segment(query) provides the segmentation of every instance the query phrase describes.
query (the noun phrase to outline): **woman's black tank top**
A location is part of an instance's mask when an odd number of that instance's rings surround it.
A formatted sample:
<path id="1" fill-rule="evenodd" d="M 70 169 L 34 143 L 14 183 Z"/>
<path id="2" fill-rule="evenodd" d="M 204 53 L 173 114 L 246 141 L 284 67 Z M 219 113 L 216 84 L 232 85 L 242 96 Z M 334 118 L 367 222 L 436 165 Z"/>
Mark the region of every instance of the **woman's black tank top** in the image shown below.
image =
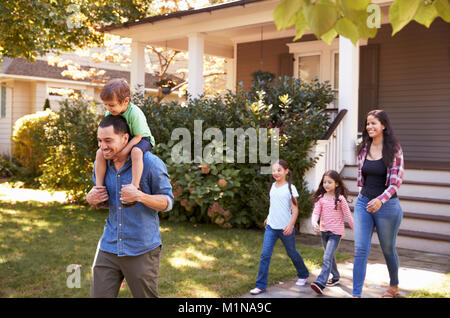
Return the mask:
<path id="1" fill-rule="evenodd" d="M 362 169 L 362 174 L 364 178 L 364 184 L 362 189 L 361 194 L 370 199 L 374 199 L 380 195 L 386 190 L 387 186 L 386 187 L 387 168 L 382 158 L 378 160 L 365 160 Z M 397 197 L 396 192 L 391 198 Z"/>

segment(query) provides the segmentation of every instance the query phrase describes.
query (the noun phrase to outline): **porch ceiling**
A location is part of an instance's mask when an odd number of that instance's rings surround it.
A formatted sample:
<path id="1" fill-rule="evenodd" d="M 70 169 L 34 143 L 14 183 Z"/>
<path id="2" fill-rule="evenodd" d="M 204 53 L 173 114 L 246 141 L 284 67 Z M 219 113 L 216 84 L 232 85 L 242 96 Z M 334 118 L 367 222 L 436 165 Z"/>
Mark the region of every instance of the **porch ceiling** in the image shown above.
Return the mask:
<path id="1" fill-rule="evenodd" d="M 295 26 L 282 31 L 278 31 L 273 21 L 273 11 L 281 0 L 241 0 L 223 5 L 211 10 L 200 9 L 178 15 L 160 16 L 126 24 L 117 28 L 106 28 L 105 32 L 129 38 L 136 42 L 179 50 L 188 51 L 188 38 L 190 34 L 201 33 L 204 37 L 204 54 L 230 58 L 234 58 L 234 47 L 235 43 L 251 42 L 263 40 L 295 36 Z M 388 11 L 387 5 L 393 1 L 384 0 L 372 0 L 381 6 L 383 14 L 383 23 L 387 23 Z M 312 33 L 308 30 L 305 34 Z"/>
<path id="2" fill-rule="evenodd" d="M 273 22 L 273 10 L 280 0 L 266 0 L 228 7 L 218 10 L 159 20 L 152 22 L 133 24 L 119 28 L 106 29 L 106 32 L 123 37 L 127 37 L 137 42 L 187 51 L 188 47 L 188 35 L 201 32 L 205 38 L 205 54 L 233 58 L 234 54 L 234 43 L 249 41 L 259 41 L 261 37 L 261 26 L 263 30 L 263 38 L 267 40 L 269 35 L 278 32 Z M 295 31 L 293 27 L 290 31 L 282 31 L 289 36 L 295 36 Z M 281 36 L 279 31 L 277 37 Z"/>

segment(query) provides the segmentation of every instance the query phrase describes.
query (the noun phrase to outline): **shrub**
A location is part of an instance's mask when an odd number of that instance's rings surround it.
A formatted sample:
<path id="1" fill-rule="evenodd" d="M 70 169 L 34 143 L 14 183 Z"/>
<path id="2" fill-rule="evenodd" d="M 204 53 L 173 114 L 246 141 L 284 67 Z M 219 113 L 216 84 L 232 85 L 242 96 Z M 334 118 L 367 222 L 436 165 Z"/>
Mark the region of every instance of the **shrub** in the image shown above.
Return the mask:
<path id="1" fill-rule="evenodd" d="M 308 153 L 315 141 L 322 136 L 328 125 L 328 116 L 324 108 L 334 99 L 330 85 L 315 81 L 310 84 L 290 77 L 282 77 L 271 85 L 262 86 L 258 81 L 249 93 L 239 91 L 235 94 L 229 92 L 222 97 L 201 98 L 190 100 L 185 108 L 174 102 L 163 104 L 157 103 L 151 98 L 135 97 L 135 103 L 139 105 L 146 114 L 157 144 L 153 152 L 165 161 L 171 178 L 176 201 L 173 211 L 167 215 L 168 219 L 195 222 L 212 222 L 224 227 L 262 227 L 263 220 L 267 216 L 269 204 L 268 190 L 271 183 L 270 176 L 260 174 L 260 163 L 253 164 L 249 162 L 247 142 L 245 163 L 220 163 L 210 164 L 203 162 L 193 162 L 185 164 L 176 164 L 171 157 L 172 148 L 177 144 L 170 139 L 172 131 L 176 128 L 188 128 L 190 136 L 194 136 L 194 120 L 202 120 L 202 133 L 207 128 L 218 128 L 225 137 L 226 128 L 280 128 L 280 158 L 287 160 L 293 173 L 295 184 L 299 192 L 299 216 L 310 215 L 312 206 L 307 185 L 303 180 L 305 172 L 314 165 L 315 160 L 307 158 Z M 191 140 L 191 149 L 194 149 L 194 140 Z"/>
<path id="2" fill-rule="evenodd" d="M 8 178 L 13 176 L 17 174 L 19 170 L 19 169 L 16 164 L 11 161 L 7 158 L 3 156 L 0 156 L 0 178 Z"/>
<path id="3" fill-rule="evenodd" d="M 41 111 L 21 117 L 15 122 L 13 129 L 13 133 L 11 138 L 12 142 L 12 151 L 14 158 L 20 166 L 20 172 L 23 178 L 25 178 L 28 184 L 36 182 L 36 178 L 42 174 L 41 166 L 44 162 L 50 150 L 50 146 L 47 141 L 46 132 L 55 122 L 57 119 L 57 114 L 50 110 Z"/>
<path id="4" fill-rule="evenodd" d="M 74 200 L 83 201 L 86 193 L 92 186 L 92 174 L 96 151 L 98 149 L 96 136 L 98 124 L 102 116 L 97 112 L 95 103 L 81 99 L 79 100 L 67 100 L 61 103 L 57 118 L 53 125 L 46 130 L 47 143 L 50 147 L 46 155 L 45 161 L 41 164 L 42 174 L 38 180 L 43 188 L 50 190 L 64 189 L 67 190 Z"/>

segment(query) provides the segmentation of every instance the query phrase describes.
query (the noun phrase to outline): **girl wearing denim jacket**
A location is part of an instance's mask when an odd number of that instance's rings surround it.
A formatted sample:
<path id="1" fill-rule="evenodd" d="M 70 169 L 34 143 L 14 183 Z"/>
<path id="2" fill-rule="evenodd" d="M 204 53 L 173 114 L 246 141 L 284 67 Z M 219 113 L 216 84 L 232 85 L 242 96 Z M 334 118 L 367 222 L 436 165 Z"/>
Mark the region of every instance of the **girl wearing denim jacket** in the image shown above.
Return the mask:
<path id="1" fill-rule="evenodd" d="M 354 214 L 354 239 L 355 243 L 353 277 L 353 297 L 361 297 L 366 272 L 367 262 L 370 250 L 373 231 L 375 227 L 385 259 L 390 278 L 389 286 L 382 297 L 393 298 L 398 296 L 398 273 L 399 263 L 395 245 L 398 232 L 402 218 L 402 210 L 397 196 L 397 192 L 402 182 L 404 169 L 404 165 L 402 149 L 394 135 L 386 112 L 382 110 L 373 110 L 368 113 L 363 134 L 363 140 L 358 149 L 358 173 L 357 184 L 361 189 L 355 205 Z"/>

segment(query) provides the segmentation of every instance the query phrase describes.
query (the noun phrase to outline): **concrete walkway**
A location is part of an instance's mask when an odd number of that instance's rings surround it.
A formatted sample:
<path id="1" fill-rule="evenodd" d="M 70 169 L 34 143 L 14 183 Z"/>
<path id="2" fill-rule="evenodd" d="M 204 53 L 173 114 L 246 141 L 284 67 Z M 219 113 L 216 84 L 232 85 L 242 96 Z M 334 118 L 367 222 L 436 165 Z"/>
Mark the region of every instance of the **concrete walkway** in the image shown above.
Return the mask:
<path id="1" fill-rule="evenodd" d="M 442 281 L 445 274 L 450 272 L 450 256 L 404 249 L 397 249 L 399 256 L 400 267 L 399 272 L 399 293 L 403 297 L 414 291 L 419 290 Z M 297 278 L 293 278 L 289 280 L 267 288 L 266 292 L 255 296 L 248 293 L 242 296 L 242 298 L 310 298 L 314 297 L 329 298 L 343 298 L 352 297 L 353 279 L 353 257 L 343 262 L 338 263 L 338 269 L 341 275 L 340 284 L 335 286 L 326 288 L 323 295 L 317 295 L 310 287 L 310 283 L 312 283 L 320 273 L 320 269 L 311 272 L 306 285 L 301 287 L 295 285 Z M 362 298 L 379 298 L 383 294 L 389 283 L 389 276 L 383 255 L 381 249 L 378 245 L 372 245 L 371 251 L 369 257 L 365 282 Z M 320 236 L 301 234 L 297 236 L 297 243 L 321 248 Z M 353 256 L 353 241 L 342 240 L 337 251 Z"/>

